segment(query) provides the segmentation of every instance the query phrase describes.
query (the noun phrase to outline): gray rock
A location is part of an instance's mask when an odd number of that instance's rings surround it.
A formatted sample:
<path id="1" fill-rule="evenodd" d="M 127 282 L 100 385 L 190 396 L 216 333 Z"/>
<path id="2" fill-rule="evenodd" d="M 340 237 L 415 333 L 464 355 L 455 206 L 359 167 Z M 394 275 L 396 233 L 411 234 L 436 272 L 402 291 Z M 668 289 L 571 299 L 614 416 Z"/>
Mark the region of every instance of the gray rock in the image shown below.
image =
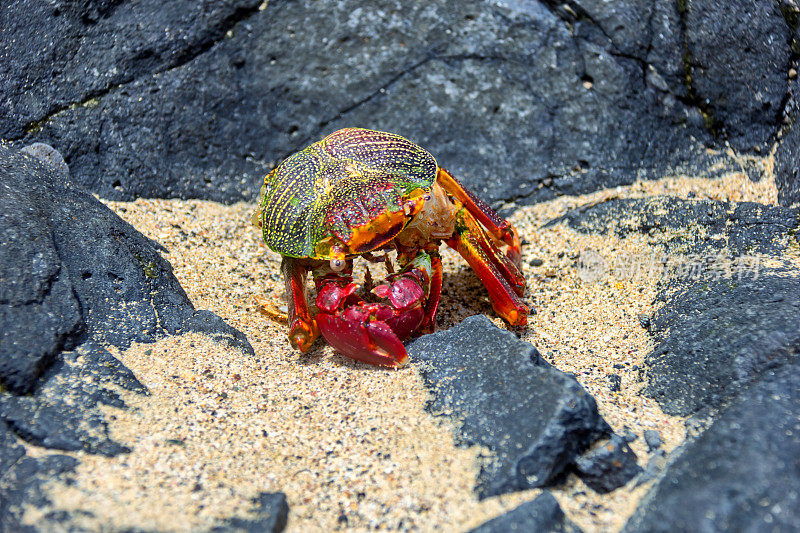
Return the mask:
<path id="1" fill-rule="evenodd" d="M 546 223 L 548 227 L 562 222 L 579 231 L 586 233 L 613 233 L 622 238 L 631 233 L 643 233 L 653 236 L 652 243 L 665 253 L 676 254 L 712 254 L 725 250 L 730 257 L 751 254 L 779 255 L 792 242 L 791 235 L 794 228 L 800 227 L 800 209 L 788 209 L 749 202 L 738 203 L 703 200 L 686 200 L 664 196 L 639 199 L 613 199 L 580 207 Z M 690 230 L 676 234 L 675 230 L 686 229 Z"/>
<path id="2" fill-rule="evenodd" d="M 654 430 L 645 430 L 643 433 L 644 439 L 648 447 L 648 451 L 653 451 L 660 447 L 662 443 L 661 437 L 658 431 Z"/>
<path id="3" fill-rule="evenodd" d="M 214 528 L 213 532 L 270 533 L 279 533 L 285 529 L 288 518 L 289 508 L 285 494 L 279 493 L 261 493 L 253 499 L 254 507 L 252 513 L 257 515 L 253 518 L 234 518 L 228 519 L 225 525 Z"/>
<path id="4" fill-rule="evenodd" d="M 23 517 L 29 507 L 44 508 L 50 503 L 46 495 L 44 485 L 54 480 L 67 478 L 78 464 L 77 459 L 62 455 L 48 455 L 36 458 L 24 455 L 0 476 L 0 531 L 28 532 L 32 533 L 38 531 L 52 529 L 58 525 L 60 516 L 55 516 L 49 513 L 45 514 L 37 526 L 23 525 Z"/>
<path id="5" fill-rule="evenodd" d="M 656 348 L 646 357 L 647 395 L 654 397 L 668 414 L 688 415 L 709 407 L 719 407 L 764 371 L 786 363 L 800 348 L 800 281 L 790 262 L 781 259 L 786 250 L 797 246 L 797 230 L 800 226 L 800 211 L 751 203 L 730 203 L 659 198 L 638 200 L 614 200 L 573 211 L 551 223 L 562 221 L 581 231 L 625 235 L 633 231 L 650 234 L 655 247 L 669 257 L 693 257 L 698 270 L 681 272 L 665 270 L 657 300 L 661 304 L 651 319 L 649 331 L 657 341 Z M 714 261 L 724 265 L 725 261 L 745 267 L 727 274 L 713 270 Z M 773 267 L 763 260 L 747 262 L 740 258 L 754 258 L 763 253 L 774 260 Z M 697 263 L 698 258 L 713 263 Z"/>
<path id="6" fill-rule="evenodd" d="M 461 424 L 455 437 L 461 446 L 480 445 L 491 449 L 491 457 L 482 457 L 476 488 L 479 498 L 551 484 L 572 468 L 577 458 L 594 443 L 611 435 L 611 429 L 598 413 L 596 403 L 573 378 L 547 364 L 532 345 L 519 340 L 512 334 L 496 327 L 484 315 L 469 318 L 449 330 L 423 336 L 408 345 L 408 353 L 418 366 L 434 398 L 427 408 L 434 414 L 452 417 Z M 632 455 L 625 457 L 626 462 L 636 458 Z"/>
<path id="7" fill-rule="evenodd" d="M 3 279 L 0 290 L 0 386 L 17 394 L 29 393 L 37 378 L 52 362 L 58 352 L 73 347 L 84 330 L 84 311 L 75 295 L 73 284 L 63 268 L 53 233 L 54 228 L 47 214 L 54 205 L 44 185 L 39 192 L 32 178 L 36 171 L 27 158 L 17 156 L 12 158 L 8 150 L 0 148 L 0 202 L 4 207 L 0 213 L 0 247 L 5 251 L 0 256 L 0 271 Z M 48 174 L 54 188 L 57 182 L 54 170 Z M 22 172 L 14 171 L 14 166 L 25 168 Z"/>
<path id="8" fill-rule="evenodd" d="M 625 528 L 627 532 L 694 531 L 794 531 L 800 521 L 800 478 L 797 461 L 800 454 L 800 368 L 797 360 L 780 368 L 765 372 L 762 379 L 743 392 L 721 413 L 708 430 L 684 449 L 668 468 L 663 477 L 643 500 Z"/>
<path id="9" fill-rule="evenodd" d="M 609 389 L 613 392 L 617 392 L 621 390 L 621 376 L 617 374 L 611 374 L 608 379 L 609 385 Z"/>
<path id="10" fill-rule="evenodd" d="M 665 305 L 656 313 L 653 332 L 659 341 L 655 349 L 646 358 L 648 385 L 644 392 L 658 401 L 666 413 L 688 415 L 708 406 L 718 407 L 763 372 L 787 362 L 800 350 L 800 279 L 795 275 L 763 272 L 758 279 L 739 282 L 709 282 L 690 285 L 664 298 Z"/>
<path id="11" fill-rule="evenodd" d="M 608 493 L 624 485 L 639 474 L 643 470 L 638 466 L 636 455 L 630 448 L 626 440 L 621 436 L 614 434 L 609 439 L 596 442 L 592 448 L 577 458 L 575 467 L 578 474 L 587 486 L 600 493 Z"/>
<path id="12" fill-rule="evenodd" d="M 783 138 L 775 155 L 776 163 L 776 184 L 778 188 L 778 199 L 780 204 L 789 207 L 800 207 L 800 124 L 796 123 Z"/>
<path id="13" fill-rule="evenodd" d="M 101 346 L 108 343 L 124 350 L 133 342 L 152 342 L 165 335 L 200 330 L 253 354 L 245 337 L 208 311 L 196 311 L 153 242 L 144 237 L 89 194 L 70 185 L 56 167 L 47 166 L 32 157 L 0 146 L 0 194 L 4 208 L 0 214 L 0 243 L 7 252 L 0 255 L 0 330 L 0 383 L 7 392 L 0 393 L 0 419 L 22 439 L 46 447 L 112 455 L 128 449 L 110 439 L 99 405 L 125 406 L 112 385 L 143 393 L 147 392 L 131 372 Z"/>
<path id="14" fill-rule="evenodd" d="M 630 443 L 633 442 L 638 439 L 638 435 L 636 435 L 631 429 L 624 425 L 623 430 L 623 435 L 622 435 L 626 442 Z"/>
<path id="15" fill-rule="evenodd" d="M 581 530 L 566 518 L 558 503 L 550 492 L 545 491 L 534 499 L 519 506 L 473 529 L 471 533 L 539 532 L 544 533 L 579 533 Z"/>
<path id="16" fill-rule="evenodd" d="M 4 422 L 0 421 L 0 479 L 2 479 L 6 472 L 25 455 L 24 447 L 17 443 L 16 435 L 12 432 Z"/>
<path id="17" fill-rule="evenodd" d="M 14 2 L 0 12 L 10 36 L 0 47 L 0 93 L 8 95 L 0 136 L 22 144 L 45 141 L 63 153 L 76 179 L 105 198 L 130 199 L 140 196 L 197 197 L 229 202 L 254 198 L 265 173 L 284 157 L 339 127 L 356 125 L 394 131 L 417 141 L 489 203 L 537 201 L 680 171 L 711 174 L 742 167 L 722 151 L 708 152 L 726 141 L 741 149 L 767 148 L 778 130 L 793 31 L 772 3 L 758 11 L 742 0 L 717 8 L 714 3 L 629 0 L 613 3 L 579 0 L 566 3 L 502 1 L 430 2 L 270 2 L 260 11 L 259 1 L 177 2 L 165 8 L 153 0 L 136 3 L 122 0 L 108 4 Z M 762 172 L 752 164 L 742 169 L 756 180 Z"/>
<path id="18" fill-rule="evenodd" d="M 147 390 L 126 367 L 104 349 L 92 341 L 88 341 L 73 351 L 58 355 L 54 363 L 37 383 L 35 395 L 4 395 L 0 400 L 0 417 L 21 437 L 26 441 L 43 447 L 70 451 L 81 450 L 108 456 L 130 451 L 128 447 L 113 441 L 109 436 L 106 421 L 99 408 L 103 405 L 124 408 L 125 404 L 111 385 L 147 395 Z"/>
<path id="19" fill-rule="evenodd" d="M 792 10 L 792 4 L 765 0 L 738 0 L 724 3 L 713 0 L 693 0 L 678 4 L 682 31 L 685 45 L 684 66 L 687 95 L 701 111 L 708 126 L 718 137 L 726 139 L 735 149 L 747 151 L 767 147 L 769 140 L 774 139 L 780 125 L 783 103 L 787 90 L 787 73 L 793 60 L 791 47 L 792 39 L 797 37 L 796 30 L 785 17 L 784 10 Z"/>
<path id="20" fill-rule="evenodd" d="M 38 159 L 45 164 L 54 168 L 61 175 L 62 179 L 69 180 L 70 176 L 69 168 L 61 154 L 54 148 L 48 144 L 40 143 L 34 143 L 21 149 L 21 153 L 26 153 Z"/>
<path id="21" fill-rule="evenodd" d="M 104 0 L 77 2 L 58 0 L 43 3 L 35 0 L 18 0 L 0 5 L 0 23 L 5 35 L 0 48 L 0 138 L 17 138 L 38 127 L 43 120 L 74 105 L 91 105 L 112 89 L 140 77 L 151 76 L 186 63 L 206 51 L 240 20 L 257 10 L 262 0 L 177 0 L 167 4 L 154 0 L 131 1 L 121 0 Z"/>
<path id="22" fill-rule="evenodd" d="M 775 182 L 778 189 L 778 200 L 780 205 L 788 207 L 800 207 L 800 78 L 796 77 L 790 86 L 789 100 L 784 113 L 785 126 L 782 132 L 783 134 L 775 154 Z"/>

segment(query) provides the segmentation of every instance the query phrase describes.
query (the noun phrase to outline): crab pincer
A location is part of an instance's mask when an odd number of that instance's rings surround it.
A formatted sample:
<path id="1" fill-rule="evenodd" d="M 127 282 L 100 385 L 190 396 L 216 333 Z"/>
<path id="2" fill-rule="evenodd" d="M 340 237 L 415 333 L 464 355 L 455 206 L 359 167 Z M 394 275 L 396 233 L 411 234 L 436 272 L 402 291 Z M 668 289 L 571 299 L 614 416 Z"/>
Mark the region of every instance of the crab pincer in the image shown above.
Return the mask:
<path id="1" fill-rule="evenodd" d="M 459 253 L 470 265 L 487 288 L 494 310 L 511 325 L 526 325 L 528 308 L 520 299 L 525 290 L 525 280 L 519 269 L 521 254 L 520 242 L 516 229 L 436 163 L 432 155 L 415 144 L 395 134 L 349 127 L 335 132 L 285 160 L 266 176 L 254 222 L 261 227 L 266 244 L 284 257 L 282 269 L 286 285 L 291 344 L 305 352 L 319 335 L 344 355 L 375 365 L 397 367 L 409 360 L 401 340 L 416 334 L 433 331 L 442 285 L 442 265 L 438 250 L 442 241 Z M 382 251 L 396 251 L 400 269 L 366 295 L 360 295 L 352 276 L 353 258 Z M 317 291 L 313 307 L 306 301 L 306 277 L 311 271 Z"/>
<path id="2" fill-rule="evenodd" d="M 355 294 L 357 287 L 352 281 L 350 274 L 327 274 L 317 279 L 318 292 L 315 303 L 317 308 L 316 323 L 324 339 L 340 352 L 360 361 L 383 366 L 394 367 L 401 366 L 407 362 L 408 357 L 401 341 L 407 338 L 418 329 L 425 317 L 425 304 L 430 284 L 430 257 L 422 252 L 399 272 L 388 277 L 385 283 L 378 285 L 371 292 L 385 302 L 367 302 Z"/>

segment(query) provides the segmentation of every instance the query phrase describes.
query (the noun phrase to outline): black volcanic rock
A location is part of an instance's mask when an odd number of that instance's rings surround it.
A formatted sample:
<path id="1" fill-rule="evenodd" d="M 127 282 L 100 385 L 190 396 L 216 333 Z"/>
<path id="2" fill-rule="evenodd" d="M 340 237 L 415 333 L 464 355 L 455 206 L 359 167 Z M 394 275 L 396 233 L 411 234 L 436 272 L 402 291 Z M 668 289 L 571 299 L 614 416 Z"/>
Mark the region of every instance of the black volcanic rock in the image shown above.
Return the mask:
<path id="1" fill-rule="evenodd" d="M 515 508 L 473 529 L 470 533 L 540 532 L 545 533 L 579 533 L 581 530 L 567 519 L 555 498 L 550 493 L 545 491 L 533 500 L 522 504 Z"/>
<path id="2" fill-rule="evenodd" d="M 587 486 L 600 493 L 607 493 L 624 485 L 639 474 L 642 470 L 637 463 L 635 454 L 630 448 L 626 440 L 615 433 L 607 440 L 596 442 L 593 447 L 576 460 L 575 470 Z"/>
<path id="3" fill-rule="evenodd" d="M 784 111 L 784 118 L 785 126 L 775 154 L 775 181 L 778 191 L 778 200 L 781 205 L 787 207 L 800 207 L 800 80 L 797 76 L 797 68 L 795 68 L 795 80 L 790 84 L 788 102 Z"/>
<path id="4" fill-rule="evenodd" d="M 33 0 L 18 0 L 0 5 L 0 26 L 4 31 L 4 39 L 0 46 L 0 129 L 0 139 L 18 138 L 45 118 L 78 103 L 87 103 L 108 93 L 111 89 L 140 77 L 149 76 L 183 64 L 206 51 L 240 20 L 257 9 L 262 0 L 178 0 L 167 3 L 157 1 L 93 0 L 77 2 L 62 0 L 44 3 Z"/>
<path id="5" fill-rule="evenodd" d="M 661 437 L 658 431 L 654 430 L 645 430 L 643 434 L 644 435 L 644 439 L 648 447 L 648 450 L 652 452 L 660 447 L 662 443 Z"/>
<path id="6" fill-rule="evenodd" d="M 40 522 L 39 527 L 22 524 L 26 509 L 31 507 L 42 508 L 50 503 L 45 494 L 44 485 L 54 480 L 68 476 L 78 464 L 77 459 L 62 455 L 48 455 L 35 458 L 25 455 L 24 449 L 21 456 L 8 466 L 0 465 L 0 531 L 31 532 L 39 531 L 47 526 Z M 3 453 L 3 438 L 4 424 L 0 421 L 0 458 Z M 48 522 L 51 517 L 45 516 L 43 522 Z"/>
<path id="7" fill-rule="evenodd" d="M 780 122 L 784 99 L 787 92 L 787 76 L 792 60 L 792 39 L 796 37 L 796 23 L 790 19 L 797 16 L 795 4 L 764 0 L 739 0 L 724 2 L 713 0 L 692 0 L 676 4 L 681 18 L 684 43 L 684 84 L 687 88 L 687 95 L 703 112 L 705 122 L 714 133 L 725 139 L 736 149 L 744 151 L 767 147 L 765 141 L 775 138 Z"/>
<path id="8" fill-rule="evenodd" d="M 764 373 L 761 379 L 739 395 L 716 419 L 708 430 L 695 440 L 687 444 L 642 502 L 625 527 L 627 532 L 708 531 L 793 531 L 800 522 L 800 472 L 798 462 L 800 455 L 800 366 L 796 358 L 792 363 Z"/>
<path id="9" fill-rule="evenodd" d="M 200 330 L 253 354 L 244 336 L 209 311 L 196 311 L 172 273 L 170 265 L 160 255 L 156 246 L 89 194 L 70 185 L 60 168 L 44 165 L 31 156 L 0 146 L 0 195 L 4 208 L 0 214 L 0 245 L 6 253 L 0 254 L 0 330 L 0 384 L 5 391 L 0 394 L 0 417 L 19 437 L 45 447 L 113 455 L 127 449 L 109 439 L 99 404 L 123 407 L 122 399 L 107 385 L 112 384 L 143 393 L 147 392 L 131 372 L 101 346 L 106 343 L 125 350 L 132 342 L 152 342 L 165 335 Z"/>
<path id="10" fill-rule="evenodd" d="M 4 422 L 0 422 L 0 479 L 4 476 L 7 471 L 25 455 L 25 451 L 24 447 L 17 443 L 16 435 L 12 432 Z"/>
<path id="11" fill-rule="evenodd" d="M 103 345 L 124 349 L 134 342 L 152 342 L 167 335 L 198 330 L 253 355 L 246 337 L 209 311 L 196 311 L 173 275 L 169 264 L 159 255 L 159 245 L 144 237 L 91 195 L 71 185 L 57 158 L 45 149 L 30 152 L 55 165 L 42 164 L 36 157 L 0 145 L 0 246 L 5 251 L 0 257 L 0 530 L 22 530 L 20 523 L 24 505 L 41 507 L 47 503 L 40 485 L 73 469 L 77 461 L 66 456 L 27 457 L 21 441 L 48 448 L 114 456 L 130 449 L 110 438 L 102 406 L 126 407 L 116 388 L 147 394 L 147 389 Z M 69 517 L 44 517 L 58 524 Z"/>
<path id="12" fill-rule="evenodd" d="M 289 508 L 286 497 L 283 493 L 261 493 L 253 500 L 254 506 L 253 513 L 255 517 L 246 519 L 240 518 L 234 518 L 228 519 L 226 524 L 212 529 L 216 533 L 228 532 L 245 533 L 279 533 L 284 530 L 287 524 Z"/>
<path id="13" fill-rule="evenodd" d="M 783 138 L 776 153 L 776 183 L 779 192 L 778 197 L 780 204 L 786 206 L 800 207 L 800 123 L 796 122 L 791 129 Z"/>
<path id="14" fill-rule="evenodd" d="M 800 225 L 800 210 L 769 206 L 751 202 L 723 202 L 707 200 L 685 200 L 672 197 L 659 196 L 639 199 L 613 199 L 580 207 L 548 222 L 546 227 L 562 222 L 583 233 L 613 233 L 621 238 L 631 233 L 645 233 L 653 236 L 652 244 L 665 253 L 700 254 L 712 254 L 726 250 L 730 257 L 748 254 L 778 254 L 786 248 L 789 234 Z M 675 232 L 686 228 L 691 231 Z"/>
<path id="15" fill-rule="evenodd" d="M 655 398 L 667 413 L 685 415 L 707 408 L 719 407 L 765 370 L 786 364 L 800 348 L 800 279 L 782 255 L 797 246 L 797 232 L 800 227 L 800 210 L 752 204 L 684 200 L 660 197 L 634 200 L 613 200 L 572 211 L 549 224 L 565 222 L 579 231 L 598 233 L 613 232 L 621 236 L 634 232 L 650 234 L 653 247 L 662 254 L 665 264 L 657 301 L 663 304 L 649 321 L 649 330 L 657 342 L 656 348 L 646 357 L 647 394 Z M 694 269 L 672 270 L 667 266 L 675 259 L 693 261 Z M 727 274 L 721 267 L 729 267 Z"/>
<path id="16" fill-rule="evenodd" d="M 408 345 L 408 353 L 417 364 L 434 397 L 428 408 L 432 413 L 450 416 L 461 422 L 455 438 L 461 446 L 480 445 L 491 449 L 491 456 L 482 458 L 481 470 L 477 480 L 476 492 L 482 498 L 513 491 L 552 484 L 573 467 L 577 458 L 597 441 L 612 436 L 611 429 L 598 413 L 595 400 L 571 377 L 547 364 L 533 346 L 496 327 L 484 315 L 469 318 L 449 330 L 421 337 Z M 625 468 L 636 459 L 632 452 L 619 456 Z"/>
<path id="17" fill-rule="evenodd" d="M 131 199 L 139 196 L 198 197 L 229 202 L 255 198 L 261 178 L 282 158 L 339 127 L 355 125 L 398 132 L 430 150 L 440 161 L 489 202 L 530 202 L 683 171 L 701 174 L 742 168 L 721 149 L 726 141 L 739 150 L 767 150 L 777 134 L 792 56 L 793 6 L 761 0 L 756 5 L 739 0 L 720 6 L 712 1 L 625 0 L 611 4 L 585 0 L 565 2 L 367 2 L 352 0 L 333 3 L 243 0 L 162 3 L 118 0 L 111 2 L 12 2 L 0 8 L 0 22 L 10 36 L 0 44 L 1 137 L 23 145 L 41 140 L 61 150 L 77 181 L 106 198 Z M 744 170 L 756 180 L 763 172 L 746 163 Z"/>
<path id="18" fill-rule="evenodd" d="M 708 407 L 719 407 L 761 373 L 786 363 L 800 350 L 800 276 L 787 272 L 771 272 L 764 269 L 757 279 L 748 278 L 732 281 L 713 281 L 692 284 L 660 297 L 665 305 L 654 315 L 652 331 L 659 344 L 646 358 L 648 385 L 644 392 L 658 401 L 666 413 L 687 415 Z"/>

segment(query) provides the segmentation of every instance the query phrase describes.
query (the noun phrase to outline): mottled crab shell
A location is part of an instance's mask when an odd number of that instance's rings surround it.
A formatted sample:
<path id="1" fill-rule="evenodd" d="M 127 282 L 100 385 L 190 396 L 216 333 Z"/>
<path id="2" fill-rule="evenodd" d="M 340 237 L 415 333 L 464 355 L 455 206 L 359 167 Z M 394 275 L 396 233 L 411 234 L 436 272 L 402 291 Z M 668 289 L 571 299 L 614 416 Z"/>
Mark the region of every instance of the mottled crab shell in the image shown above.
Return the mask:
<path id="1" fill-rule="evenodd" d="M 264 240 L 271 249 L 285 256 L 301 258 L 331 259 L 331 245 L 343 243 L 347 254 L 362 253 L 378 248 L 396 236 L 424 203 L 423 195 L 430 191 L 439 167 L 432 155 L 417 145 L 395 134 L 356 128 L 349 128 L 337 131 L 288 158 L 266 177 L 261 193 L 260 210 L 255 214 L 262 228 Z"/>

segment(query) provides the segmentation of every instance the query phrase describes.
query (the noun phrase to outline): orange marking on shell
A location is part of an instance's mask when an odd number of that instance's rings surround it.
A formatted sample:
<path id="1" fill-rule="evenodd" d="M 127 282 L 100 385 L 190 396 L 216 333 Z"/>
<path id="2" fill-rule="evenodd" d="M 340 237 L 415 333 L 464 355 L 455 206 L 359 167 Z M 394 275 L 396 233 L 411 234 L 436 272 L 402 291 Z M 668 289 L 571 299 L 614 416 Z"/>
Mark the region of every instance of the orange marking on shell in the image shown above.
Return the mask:
<path id="1" fill-rule="evenodd" d="M 352 227 L 352 234 L 350 240 L 346 243 L 351 253 L 362 253 L 376 249 L 388 242 L 400 233 L 410 219 L 423 208 L 425 200 L 421 194 L 406 201 L 404 208 L 396 211 L 386 211 L 370 220 L 364 225 Z"/>

